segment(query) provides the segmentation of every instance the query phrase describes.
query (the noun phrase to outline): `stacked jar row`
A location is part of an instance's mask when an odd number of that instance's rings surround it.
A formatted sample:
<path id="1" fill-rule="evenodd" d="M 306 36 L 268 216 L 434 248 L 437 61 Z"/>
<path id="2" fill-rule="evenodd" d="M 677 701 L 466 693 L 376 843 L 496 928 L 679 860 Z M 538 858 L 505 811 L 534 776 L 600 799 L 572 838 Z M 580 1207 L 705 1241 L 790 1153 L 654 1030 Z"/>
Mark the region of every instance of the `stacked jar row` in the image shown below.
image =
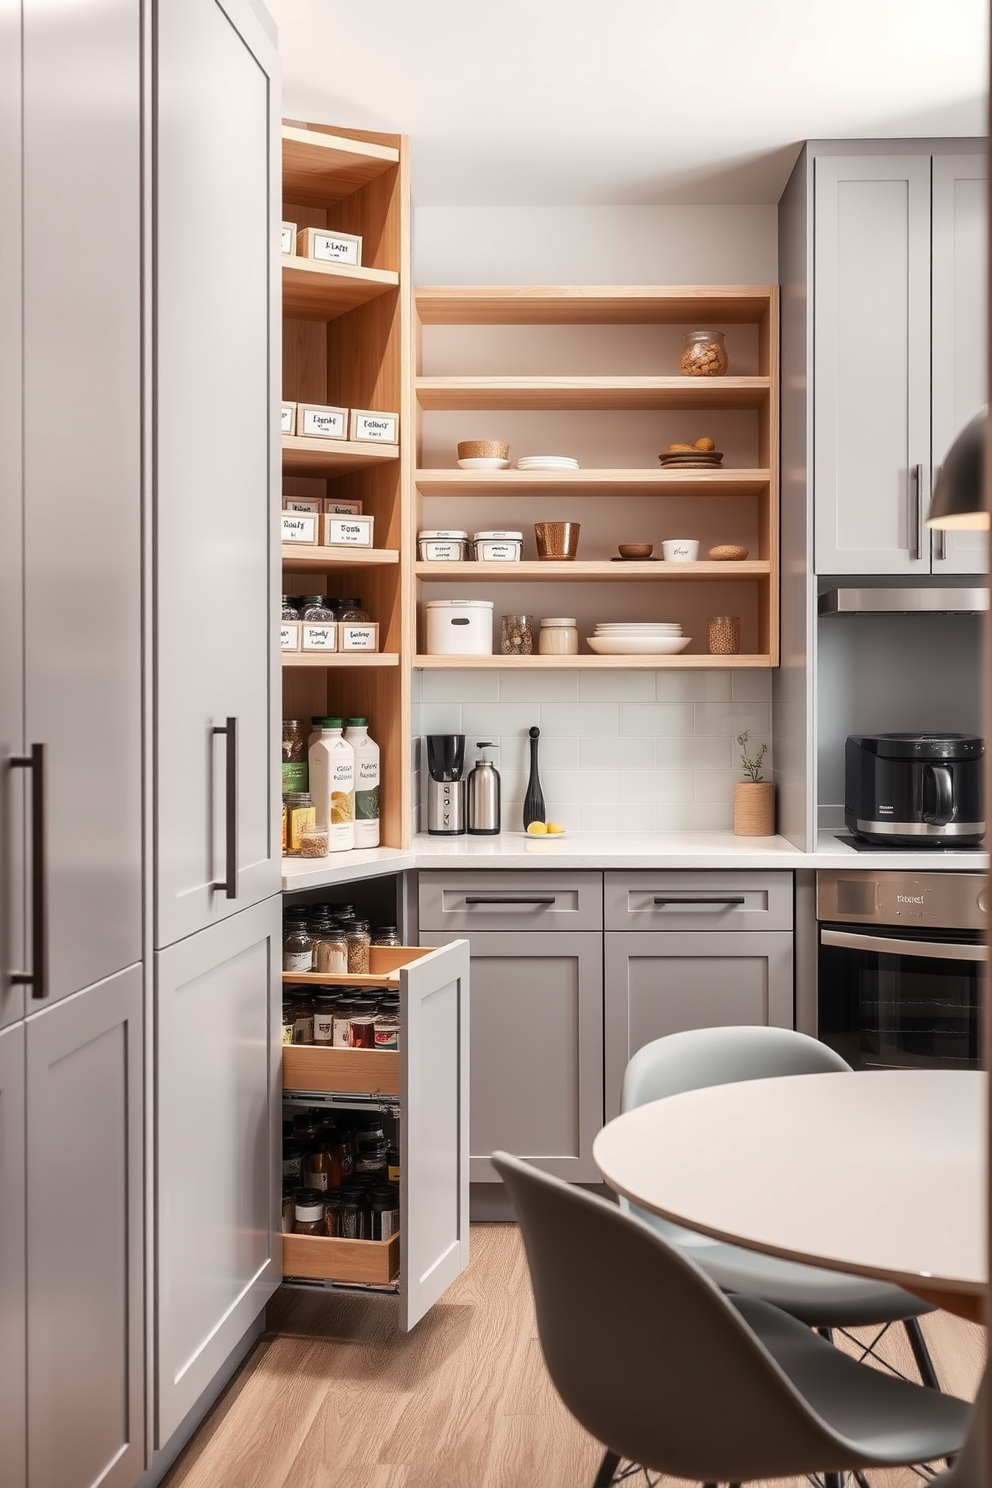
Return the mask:
<path id="1" fill-rule="evenodd" d="M 283 973 L 310 973 L 364 975 L 369 972 L 369 952 L 371 947 L 399 946 L 400 942 L 396 926 L 382 925 L 371 928 L 369 921 L 358 916 L 354 905 L 348 904 L 291 905 L 283 911 Z"/>
<path id="2" fill-rule="evenodd" d="M 294 987 L 285 988 L 283 1000 L 283 1043 L 289 1045 L 312 1045 L 338 1049 L 373 1049 L 381 1051 L 399 1050 L 400 1030 L 400 999 L 397 993 L 372 990 L 362 987 L 345 987 L 314 992 L 308 986 Z"/>
<path id="3" fill-rule="evenodd" d="M 284 719 L 282 732 L 283 856 L 325 857 L 330 852 L 379 846 L 380 748 L 369 735 L 366 717 L 348 717 L 346 729 L 342 718 L 313 716 L 308 736 L 300 719 Z"/>
<path id="4" fill-rule="evenodd" d="M 372 1112 L 337 1112 L 332 1116 L 308 1108 L 283 1125 L 283 1230 L 287 1233 L 335 1236 L 344 1238 L 385 1240 L 398 1230 L 400 1160 L 394 1121 Z"/>

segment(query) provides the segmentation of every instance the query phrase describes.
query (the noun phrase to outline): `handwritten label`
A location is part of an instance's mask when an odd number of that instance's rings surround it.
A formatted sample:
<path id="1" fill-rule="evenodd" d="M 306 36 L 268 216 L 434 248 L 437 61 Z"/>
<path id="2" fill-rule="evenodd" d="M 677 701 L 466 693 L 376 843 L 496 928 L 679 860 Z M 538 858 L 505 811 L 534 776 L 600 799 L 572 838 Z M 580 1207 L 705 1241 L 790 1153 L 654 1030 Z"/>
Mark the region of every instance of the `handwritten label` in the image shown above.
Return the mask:
<path id="1" fill-rule="evenodd" d="M 311 498 L 283 496 L 283 510 L 290 512 L 302 512 L 320 514 L 322 507 L 322 502 L 320 498 Z"/>
<path id="2" fill-rule="evenodd" d="M 298 651 L 300 647 L 300 627 L 299 622 L 283 622 L 281 626 L 281 651 Z"/>
<path id="3" fill-rule="evenodd" d="M 300 431 L 304 436 L 342 438 L 346 437 L 346 411 L 340 409 L 302 408 L 302 427 Z"/>
<path id="4" fill-rule="evenodd" d="M 296 246 L 296 233 L 297 229 L 295 223 L 283 222 L 281 226 L 281 252 L 284 254 L 294 254 Z"/>
<path id="5" fill-rule="evenodd" d="M 284 434 L 293 434 L 295 428 L 296 412 L 296 407 L 295 403 L 285 404 L 281 404 L 281 432 Z"/>
<path id="6" fill-rule="evenodd" d="M 301 624 L 302 636 L 302 650 L 307 651 L 325 651 L 332 652 L 337 650 L 337 623 L 319 624 L 304 622 Z"/>
<path id="7" fill-rule="evenodd" d="M 363 504 L 361 500 L 335 500 L 325 499 L 323 503 L 323 509 L 326 514 L 343 515 L 361 515 L 363 510 Z"/>
<path id="8" fill-rule="evenodd" d="M 300 513 L 289 513 L 283 512 L 281 517 L 282 541 L 286 543 L 296 543 L 313 545 L 317 544 L 317 533 L 318 519 L 314 514 Z"/>
<path id="9" fill-rule="evenodd" d="M 397 441 L 398 415 L 387 413 L 365 412 L 353 409 L 351 436 L 353 440 L 394 443 Z"/>
<path id="10" fill-rule="evenodd" d="M 518 561 L 520 548 L 518 543 L 488 541 L 477 542 L 480 561 Z"/>
<path id="11" fill-rule="evenodd" d="M 341 518 L 330 516 L 326 518 L 326 545 L 345 545 L 371 547 L 372 543 L 372 517 Z"/>
<path id="12" fill-rule="evenodd" d="M 364 625 L 360 624 L 355 625 L 343 623 L 340 625 L 341 635 L 341 651 L 374 651 L 378 650 L 377 624 Z"/>
<path id="13" fill-rule="evenodd" d="M 314 232 L 311 239 L 312 246 L 311 255 L 314 259 L 349 264 L 358 266 L 360 262 L 362 239 L 351 235 Z"/>

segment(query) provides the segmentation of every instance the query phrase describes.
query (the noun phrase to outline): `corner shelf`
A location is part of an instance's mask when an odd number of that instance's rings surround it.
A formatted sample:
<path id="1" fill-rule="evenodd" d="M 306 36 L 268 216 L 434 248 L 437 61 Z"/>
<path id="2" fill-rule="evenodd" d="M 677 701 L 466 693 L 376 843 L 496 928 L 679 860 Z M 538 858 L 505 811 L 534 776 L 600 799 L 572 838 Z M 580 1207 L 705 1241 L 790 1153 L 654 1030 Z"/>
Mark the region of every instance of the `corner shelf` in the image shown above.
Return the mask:
<path id="1" fill-rule="evenodd" d="M 762 494 L 772 478 L 768 469 L 734 469 L 667 471 L 656 469 L 581 469 L 565 474 L 554 471 L 470 471 L 443 468 L 417 470 L 414 483 L 424 496 L 464 497 L 491 496 L 608 494 L 658 496 L 737 496 Z"/>
<path id="2" fill-rule="evenodd" d="M 285 475 L 321 478 L 330 478 L 398 460 L 400 455 L 400 445 L 388 444 L 379 445 L 346 441 L 332 441 L 320 438 L 284 435 L 282 439 L 282 468 Z"/>
<path id="3" fill-rule="evenodd" d="M 295 255 L 284 255 L 282 261 L 283 311 L 285 315 L 300 319 L 332 320 L 399 286 L 399 273 L 389 270 L 323 263 Z"/>
<path id="4" fill-rule="evenodd" d="M 318 669 L 323 670 L 383 668 L 398 668 L 400 659 L 398 654 L 386 652 L 322 653 L 287 652 L 282 653 L 282 664 L 284 669 Z"/>
<path id="5" fill-rule="evenodd" d="M 291 543 L 282 545 L 282 560 L 284 567 L 293 571 L 310 568 L 323 569 L 333 568 L 378 567 L 399 564 L 399 551 L 391 549 L 367 549 L 317 546 Z"/>
<path id="6" fill-rule="evenodd" d="M 667 563 L 663 561 L 628 561 L 615 563 L 609 560 L 567 561 L 537 560 L 512 562 L 418 562 L 413 569 L 417 578 L 436 582 L 482 579 L 504 582 L 539 581 L 577 581 L 590 580 L 616 582 L 643 580 L 665 583 L 706 580 L 725 582 L 747 579 L 768 578 L 771 563 L 762 560 L 746 561 Z"/>
<path id="7" fill-rule="evenodd" d="M 469 377 L 417 377 L 414 391 L 423 410 L 529 410 L 548 411 L 593 410 L 649 411 L 654 410 L 760 410 L 769 398 L 771 383 L 768 377 L 695 377 L 643 377 L 504 377 L 492 379 Z"/>
<path id="8" fill-rule="evenodd" d="M 604 656 L 589 653 L 571 656 L 507 656 L 503 655 L 459 656 L 416 655 L 413 666 L 422 670 L 572 670 L 576 669 L 609 670 L 678 670 L 691 669 L 720 670 L 736 668 L 769 668 L 775 663 L 764 653 L 717 656 L 706 654 Z"/>
<path id="9" fill-rule="evenodd" d="M 282 132 L 283 200 L 321 208 L 343 200 L 400 162 L 400 150 L 394 146 L 378 144 L 324 131 L 321 127 L 283 123 Z"/>

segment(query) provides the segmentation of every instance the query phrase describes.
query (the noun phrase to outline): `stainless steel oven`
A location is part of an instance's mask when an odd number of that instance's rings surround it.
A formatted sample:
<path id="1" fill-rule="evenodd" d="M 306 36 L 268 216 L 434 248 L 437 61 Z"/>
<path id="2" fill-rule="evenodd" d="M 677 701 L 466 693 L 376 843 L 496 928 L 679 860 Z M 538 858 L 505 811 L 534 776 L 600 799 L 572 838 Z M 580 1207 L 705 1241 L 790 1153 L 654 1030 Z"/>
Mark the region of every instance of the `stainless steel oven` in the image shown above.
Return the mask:
<path id="1" fill-rule="evenodd" d="M 983 873 L 867 871 L 818 871 L 817 875 L 818 965 L 818 1032 L 820 1038 L 838 1051 L 854 1068 L 978 1068 L 981 1061 L 981 998 L 986 958 L 986 879 Z"/>

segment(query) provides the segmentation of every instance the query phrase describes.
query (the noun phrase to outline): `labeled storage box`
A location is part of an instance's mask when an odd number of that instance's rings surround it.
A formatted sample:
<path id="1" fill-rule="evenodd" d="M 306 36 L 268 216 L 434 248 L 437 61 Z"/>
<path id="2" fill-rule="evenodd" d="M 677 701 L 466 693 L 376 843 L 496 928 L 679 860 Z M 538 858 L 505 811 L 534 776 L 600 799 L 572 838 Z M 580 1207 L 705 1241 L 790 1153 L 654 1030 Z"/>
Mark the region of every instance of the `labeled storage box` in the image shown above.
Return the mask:
<path id="1" fill-rule="evenodd" d="M 351 409 L 350 438 L 354 441 L 385 443 L 398 443 L 399 413 Z"/>
<path id="2" fill-rule="evenodd" d="M 298 652 L 301 648 L 301 622 L 282 620 L 281 625 L 281 651 L 286 652 Z"/>
<path id="3" fill-rule="evenodd" d="M 281 542 L 313 546 L 319 545 L 321 516 L 313 513 L 282 511 L 281 516 Z"/>
<path id="4" fill-rule="evenodd" d="M 323 503 L 323 513 L 330 515 L 361 515 L 363 511 L 363 501 L 358 499 L 324 498 Z"/>
<path id="5" fill-rule="evenodd" d="M 329 546 L 344 546 L 368 548 L 373 547 L 373 532 L 374 518 L 370 515 L 342 516 L 324 515 L 324 545 Z"/>
<path id="6" fill-rule="evenodd" d="M 301 621 L 301 650 L 305 652 L 323 652 L 332 653 L 338 651 L 337 636 L 338 626 L 336 622 Z"/>
<path id="7" fill-rule="evenodd" d="M 377 622 L 338 622 L 339 648 L 342 652 L 377 652 L 379 648 L 378 637 L 379 626 Z"/>
<path id="8" fill-rule="evenodd" d="M 299 436 L 337 439 L 346 439 L 348 428 L 348 410 L 344 408 L 299 403 L 297 407 L 296 432 Z"/>
<path id="9" fill-rule="evenodd" d="M 362 254 L 362 237 L 329 229 L 309 227 L 300 230 L 297 236 L 297 252 L 315 261 L 360 266 Z"/>
<path id="10" fill-rule="evenodd" d="M 295 255 L 297 251 L 297 223 L 283 221 L 281 225 L 281 252 L 285 255 Z"/>
<path id="11" fill-rule="evenodd" d="M 323 499 L 316 497 L 296 497 L 284 495 L 282 501 L 283 510 L 289 512 L 306 512 L 320 515 L 323 507 Z"/>
<path id="12" fill-rule="evenodd" d="M 295 402 L 284 402 L 281 406 L 281 434 L 286 435 L 293 435 L 296 431 L 297 406 Z"/>

